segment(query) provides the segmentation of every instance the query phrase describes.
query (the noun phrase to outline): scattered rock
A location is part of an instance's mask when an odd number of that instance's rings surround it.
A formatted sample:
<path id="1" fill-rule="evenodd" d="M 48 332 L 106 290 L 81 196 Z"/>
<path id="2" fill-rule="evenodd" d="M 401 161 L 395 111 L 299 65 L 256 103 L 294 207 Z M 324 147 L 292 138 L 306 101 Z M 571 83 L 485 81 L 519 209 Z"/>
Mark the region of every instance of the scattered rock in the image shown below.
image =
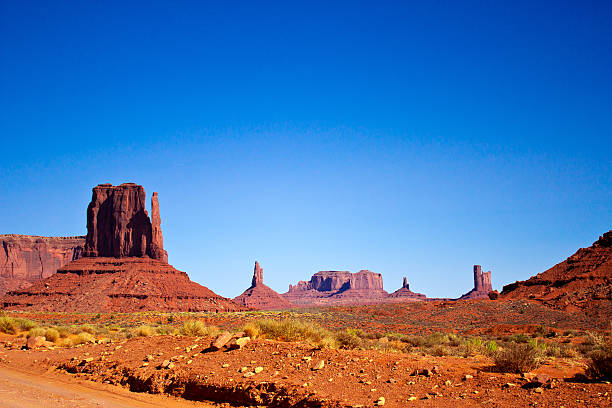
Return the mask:
<path id="1" fill-rule="evenodd" d="M 385 405 L 386 400 L 385 399 L 384 397 L 379 397 L 377 401 L 375 403 L 376 406 L 381 406 Z"/>
<path id="2" fill-rule="evenodd" d="M 45 344 L 45 337 L 39 336 L 34 336 L 36 337 L 31 337 L 27 339 L 26 346 L 25 348 L 29 350 L 41 347 Z"/>
<path id="3" fill-rule="evenodd" d="M 324 360 L 320 360 L 312 369 L 313 370 L 319 370 L 323 369 L 325 364 Z"/>
<path id="4" fill-rule="evenodd" d="M 229 342 L 232 338 L 232 334 L 226 331 L 221 333 L 211 342 L 210 349 L 214 351 L 215 351 L 219 350 Z"/>

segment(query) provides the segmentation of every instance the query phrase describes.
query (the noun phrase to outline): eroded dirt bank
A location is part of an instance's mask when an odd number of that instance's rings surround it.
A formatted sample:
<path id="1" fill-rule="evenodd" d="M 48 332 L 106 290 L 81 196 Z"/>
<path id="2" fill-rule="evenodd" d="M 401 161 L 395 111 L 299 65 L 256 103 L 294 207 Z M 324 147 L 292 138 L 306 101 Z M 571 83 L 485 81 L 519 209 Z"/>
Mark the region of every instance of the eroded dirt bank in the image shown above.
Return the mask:
<path id="1" fill-rule="evenodd" d="M 385 406 L 532 406 L 574 407 L 583 406 L 602 407 L 611 405 L 612 385 L 604 383 L 582 383 L 571 380 L 574 375 L 583 371 L 584 366 L 570 360 L 556 359 L 554 365 L 544 365 L 533 372 L 546 374 L 552 378 L 551 387 L 526 388 L 527 380 L 518 375 L 492 372 L 490 359 L 484 356 L 468 357 L 436 357 L 397 353 L 383 353 L 373 350 L 345 350 L 317 349 L 303 343 L 289 343 L 267 340 L 254 340 L 239 350 L 202 352 L 210 344 L 211 338 L 175 336 L 170 335 L 131 339 L 118 342 L 66 348 L 23 350 L 15 343 L 0 349 L 0 368 L 19 368 L 42 378 L 62 372 L 74 373 L 72 379 L 88 379 L 104 385 L 113 384 L 134 391 L 152 393 L 164 393 L 190 400 L 202 401 L 211 400 L 220 405 L 251 405 L 281 407 L 297 406 L 308 407 L 367 407 L 384 402 Z M 426 374 L 414 375 L 417 370 Z"/>

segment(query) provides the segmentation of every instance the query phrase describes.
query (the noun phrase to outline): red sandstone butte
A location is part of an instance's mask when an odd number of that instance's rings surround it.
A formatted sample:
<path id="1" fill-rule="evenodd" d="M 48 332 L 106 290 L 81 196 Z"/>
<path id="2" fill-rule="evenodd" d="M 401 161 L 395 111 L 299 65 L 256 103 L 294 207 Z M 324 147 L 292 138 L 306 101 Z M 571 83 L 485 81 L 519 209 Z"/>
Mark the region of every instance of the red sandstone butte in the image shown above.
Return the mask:
<path id="1" fill-rule="evenodd" d="M 256 260 L 252 281 L 252 285 L 240 295 L 233 299 L 235 303 L 250 308 L 264 310 L 271 310 L 288 309 L 294 306 L 288 301 L 272 289 L 264 284 L 263 283 L 263 270 Z"/>
<path id="2" fill-rule="evenodd" d="M 474 265 L 473 269 L 474 273 L 474 288 L 470 291 L 463 295 L 459 298 L 460 300 L 471 299 L 489 299 L 489 294 L 492 290 L 491 275 L 491 271 L 486 272 L 482 272 L 480 265 Z"/>
<path id="3" fill-rule="evenodd" d="M 351 305 L 382 303 L 386 301 L 388 294 L 383 288 L 382 275 L 366 270 L 362 270 L 356 273 L 352 273 L 348 271 L 321 271 L 314 274 L 309 282 L 301 281 L 296 285 L 289 285 L 289 291 L 281 295 L 296 306 Z"/>
<path id="4" fill-rule="evenodd" d="M 411 291 L 406 277 L 404 277 L 402 287 L 388 296 L 389 301 L 399 302 L 406 301 L 419 301 L 427 299 L 426 295 L 419 293 L 413 292 Z"/>
<path id="5" fill-rule="evenodd" d="M 147 256 L 167 262 L 167 253 L 163 249 L 163 239 L 161 231 L 157 193 L 153 193 L 151 204 L 153 220 L 150 219 L 145 208 L 145 192 L 143 187 L 132 183 L 125 183 L 118 186 L 104 183 L 93 188 L 92 200 L 87 209 L 87 234 L 83 257 L 138 257 Z"/>
<path id="6" fill-rule="evenodd" d="M 119 186 L 101 185 L 94 188 L 92 199 L 87 212 L 87 235 L 85 244 L 84 257 L 73 261 L 58 269 L 55 274 L 34 284 L 29 288 L 11 291 L 0 299 L 0 304 L 7 309 L 67 312 L 129 312 L 154 310 L 165 311 L 239 311 L 248 309 L 216 294 L 207 288 L 191 281 L 186 273 L 177 270 L 167 263 L 167 253 L 163 249 L 158 201 L 155 193 L 152 200 L 152 222 L 144 208 L 145 194 L 143 187 L 132 183 L 127 183 Z"/>
<path id="7" fill-rule="evenodd" d="M 531 299 L 552 307 L 572 311 L 589 308 L 596 313 L 608 313 L 612 307 L 612 230 L 603 234 L 591 247 L 579 249 L 576 253 L 551 268 L 524 281 L 520 281 L 504 286 L 500 298 L 505 299 Z"/>
<path id="8" fill-rule="evenodd" d="M 0 236 L 0 296 L 11 290 L 28 288 L 32 283 L 50 276 L 56 272 L 58 268 L 81 257 L 85 240 L 85 236 L 63 237 L 49 237 L 9 234 Z"/>

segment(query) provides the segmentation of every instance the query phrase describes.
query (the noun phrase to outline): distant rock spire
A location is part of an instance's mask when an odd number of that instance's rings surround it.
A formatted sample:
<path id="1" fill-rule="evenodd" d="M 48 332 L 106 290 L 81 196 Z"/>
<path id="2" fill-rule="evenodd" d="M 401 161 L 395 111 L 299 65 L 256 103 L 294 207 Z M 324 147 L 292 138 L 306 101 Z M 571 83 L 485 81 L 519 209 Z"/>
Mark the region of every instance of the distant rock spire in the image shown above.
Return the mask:
<path id="1" fill-rule="evenodd" d="M 407 281 L 407 279 L 405 276 L 403 279 L 403 283 L 402 288 L 404 288 L 409 290 L 409 285 Z"/>
<path id="2" fill-rule="evenodd" d="M 252 281 L 252 287 L 254 287 L 260 284 L 263 284 L 263 269 L 262 269 L 257 261 L 255 261 L 254 273 Z"/>

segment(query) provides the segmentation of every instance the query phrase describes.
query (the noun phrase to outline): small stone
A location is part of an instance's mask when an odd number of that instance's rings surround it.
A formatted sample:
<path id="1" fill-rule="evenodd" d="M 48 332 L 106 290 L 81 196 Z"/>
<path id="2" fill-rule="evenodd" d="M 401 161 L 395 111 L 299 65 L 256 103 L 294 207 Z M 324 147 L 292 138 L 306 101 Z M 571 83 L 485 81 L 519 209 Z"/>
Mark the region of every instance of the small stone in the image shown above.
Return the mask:
<path id="1" fill-rule="evenodd" d="M 324 360 L 320 360 L 312 369 L 313 370 L 319 370 L 323 369 L 325 364 Z"/>
<path id="2" fill-rule="evenodd" d="M 446 386 L 451 386 L 452 384 L 453 383 L 449 380 L 446 380 L 445 383 Z"/>
<path id="3" fill-rule="evenodd" d="M 376 406 L 381 406 L 385 405 L 386 400 L 385 399 L 384 397 L 380 397 L 375 403 Z"/>
<path id="4" fill-rule="evenodd" d="M 539 393 L 540 393 L 540 394 L 544 392 L 544 389 L 542 387 L 538 387 L 534 389 L 534 392 Z"/>
<path id="5" fill-rule="evenodd" d="M 176 365 L 172 362 L 170 362 L 167 367 L 167 369 L 173 369 L 175 366 Z"/>
<path id="6" fill-rule="evenodd" d="M 305 356 L 301 359 L 308 362 L 311 361 L 312 357 L 308 356 Z"/>
<path id="7" fill-rule="evenodd" d="M 192 363 L 192 360 L 188 360 L 186 363 L 187 365 L 188 363 L 188 365 Z"/>
<path id="8" fill-rule="evenodd" d="M 413 401 L 417 400 L 417 397 L 413 396 L 412 396 L 408 398 L 408 401 Z"/>
<path id="9" fill-rule="evenodd" d="M 154 358 L 154 356 L 152 355 L 147 355 L 144 360 L 145 361 L 149 362 L 153 360 Z"/>
<path id="10" fill-rule="evenodd" d="M 231 365 L 227 363 L 226 363 L 222 365 L 222 368 L 227 368 Z"/>
<path id="11" fill-rule="evenodd" d="M 245 367 L 241 367 L 238 371 L 241 373 L 248 371 L 248 367 L 244 366 Z"/>
<path id="12" fill-rule="evenodd" d="M 226 331 L 221 333 L 211 342 L 210 349 L 215 351 L 220 349 L 224 346 L 232 339 L 232 335 L 228 332 Z"/>
<path id="13" fill-rule="evenodd" d="M 242 349 L 246 344 L 250 342 L 251 338 L 247 336 L 248 337 L 243 337 L 235 339 L 229 344 L 228 348 L 231 350 Z"/>
<path id="14" fill-rule="evenodd" d="M 255 373 L 253 372 L 248 372 L 243 375 L 245 377 L 250 377 L 255 375 Z"/>
<path id="15" fill-rule="evenodd" d="M 260 373 L 264 370 L 263 367 L 259 366 L 260 367 L 256 367 L 254 370 L 254 371 L 256 374 Z"/>
<path id="16" fill-rule="evenodd" d="M 463 381 L 465 381 L 469 379 L 473 379 L 473 376 L 469 374 L 467 374 L 463 377 Z"/>
<path id="17" fill-rule="evenodd" d="M 143 362 L 141 366 L 142 367 L 146 367 L 150 364 L 147 362 Z"/>

